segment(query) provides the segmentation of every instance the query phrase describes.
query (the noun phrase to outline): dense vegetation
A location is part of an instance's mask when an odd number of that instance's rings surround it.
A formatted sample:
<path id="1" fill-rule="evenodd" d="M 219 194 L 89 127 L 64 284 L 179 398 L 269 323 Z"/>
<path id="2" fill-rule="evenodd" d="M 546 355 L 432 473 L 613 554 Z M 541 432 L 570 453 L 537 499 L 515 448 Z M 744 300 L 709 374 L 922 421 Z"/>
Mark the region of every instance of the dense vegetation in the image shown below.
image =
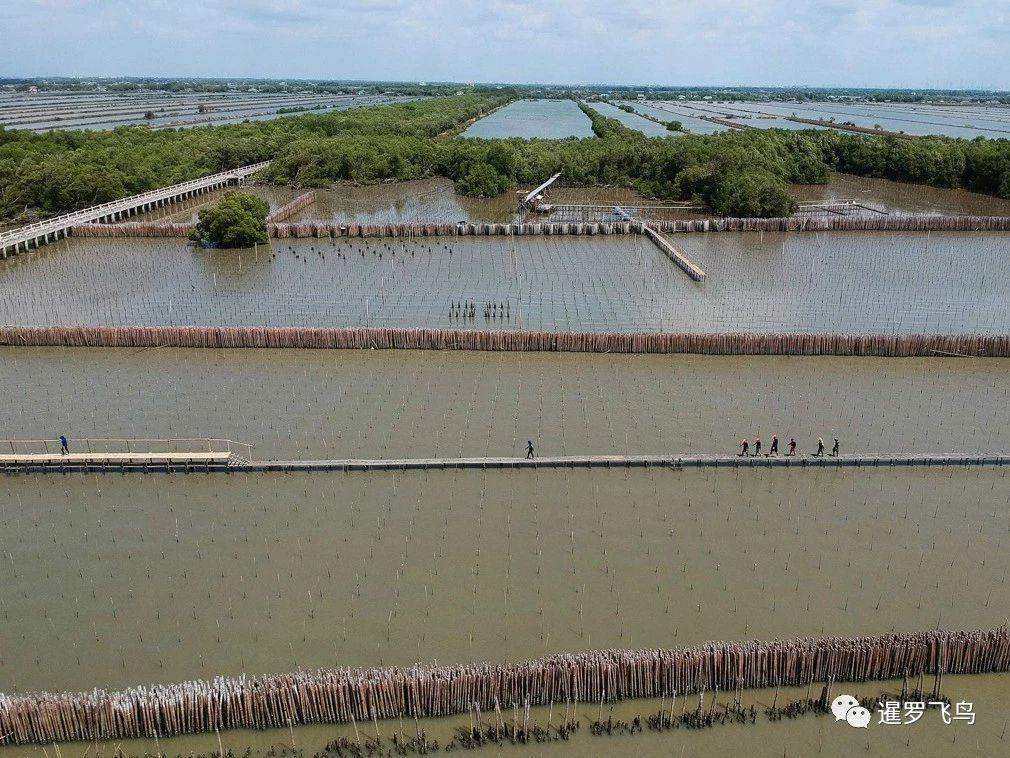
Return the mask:
<path id="1" fill-rule="evenodd" d="M 497 106 L 502 98 L 472 95 L 220 126 L 154 131 L 144 127 L 124 127 L 109 131 L 57 131 L 41 134 L 0 128 L 0 221 L 52 215 L 100 203 L 277 156 L 291 144 L 306 145 L 305 138 L 324 139 L 340 134 L 364 139 L 388 135 L 425 141 Z M 371 179 L 407 173 L 406 169 L 395 165 L 373 166 Z"/>
<path id="2" fill-rule="evenodd" d="M 231 191 L 226 193 L 218 203 L 210 208 L 199 210 L 198 222 L 191 236 L 194 241 L 209 247 L 238 248 L 251 246 L 256 243 L 263 243 L 267 241 L 266 220 L 270 210 L 269 202 L 248 193 Z"/>
<path id="3" fill-rule="evenodd" d="M 442 176 L 454 181 L 460 194 L 491 197 L 518 185 L 534 185 L 558 171 L 570 185 L 619 185 L 633 187 L 652 197 L 695 200 L 726 216 L 770 216 L 788 214 L 795 206 L 786 190 L 789 183 L 823 183 L 830 169 L 945 187 L 961 187 L 1010 198 L 1010 140 L 894 137 L 846 134 L 830 131 L 736 130 L 721 134 L 650 138 L 588 108 L 583 108 L 593 125 L 594 138 L 553 140 L 453 138 L 470 120 L 498 108 L 510 98 L 508 92 L 451 96 L 415 102 L 241 124 L 166 131 L 127 127 L 108 132 L 63 131 L 38 135 L 21 131 L 0 131 L 0 220 L 50 215 L 272 157 L 268 179 L 319 188 L 341 180 L 368 182 Z"/>

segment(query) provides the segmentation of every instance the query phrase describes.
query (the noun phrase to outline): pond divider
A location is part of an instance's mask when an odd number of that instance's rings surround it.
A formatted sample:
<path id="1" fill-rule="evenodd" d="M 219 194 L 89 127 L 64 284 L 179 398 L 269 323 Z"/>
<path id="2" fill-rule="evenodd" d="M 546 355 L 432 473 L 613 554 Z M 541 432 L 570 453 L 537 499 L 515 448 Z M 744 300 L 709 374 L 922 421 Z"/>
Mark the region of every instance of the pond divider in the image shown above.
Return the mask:
<path id="1" fill-rule="evenodd" d="M 594 333 L 444 329 L 255 327 L 34 327 L 0 326 L 0 346 L 247 348 L 360 349 L 391 349 L 541 352 L 638 353 L 732 355 L 859 356 L 886 357 L 1010 357 L 1010 334 L 986 335 L 758 334 L 732 333 Z"/>
<path id="2" fill-rule="evenodd" d="M 633 222 L 551 222 L 519 223 L 400 224 L 378 225 L 342 224 L 321 220 L 271 224 L 270 235 L 277 238 L 301 238 L 384 237 L 401 238 L 450 236 L 579 236 L 640 234 L 646 228 L 663 233 L 734 232 L 907 231 L 952 231 L 989 232 L 1010 231 L 1010 216 L 989 216 L 868 213 L 864 215 L 795 216 L 771 218 L 718 218 Z"/>
<path id="3" fill-rule="evenodd" d="M 192 223 L 174 223 L 126 222 L 128 223 L 108 224 L 95 223 L 76 225 L 70 229 L 71 236 L 85 238 L 138 238 L 167 237 L 188 238 L 196 225 Z"/>
<path id="4" fill-rule="evenodd" d="M 575 703 L 597 703 L 754 688 L 801 686 L 813 683 L 860 682 L 935 674 L 938 687 L 941 675 L 1004 672 L 1010 670 L 1010 629 L 1005 625 L 992 629 L 955 630 L 937 629 L 917 633 L 854 637 L 824 637 L 736 643 L 714 642 L 692 648 L 665 650 L 607 650 L 557 654 L 521 661 L 397 667 L 316 669 L 277 675 L 228 677 L 135 687 L 127 690 L 0 695 L 0 744 L 37 744 L 162 737 L 236 729 L 288 728 L 301 724 L 375 722 L 379 719 L 440 717 L 477 711 L 487 714 L 503 708 Z"/>
<path id="5" fill-rule="evenodd" d="M 706 277 L 705 272 L 692 261 L 680 250 L 675 247 L 665 238 L 651 228 L 643 227 L 645 235 L 677 266 L 696 282 L 703 282 Z"/>
<path id="6" fill-rule="evenodd" d="M 289 202 L 273 211 L 267 216 L 266 221 L 269 231 L 269 225 L 275 223 L 284 221 L 305 208 L 314 204 L 317 200 L 317 196 L 315 191 L 309 191 L 300 195 Z"/>

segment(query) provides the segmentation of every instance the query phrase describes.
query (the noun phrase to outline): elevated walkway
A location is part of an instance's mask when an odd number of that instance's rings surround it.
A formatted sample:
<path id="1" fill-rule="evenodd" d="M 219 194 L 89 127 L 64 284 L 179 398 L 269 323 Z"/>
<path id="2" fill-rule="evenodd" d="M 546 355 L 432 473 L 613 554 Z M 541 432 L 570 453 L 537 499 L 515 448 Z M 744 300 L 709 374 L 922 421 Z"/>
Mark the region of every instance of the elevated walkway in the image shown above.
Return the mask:
<path id="1" fill-rule="evenodd" d="M 60 440 L 0 440 L 0 471 L 16 472 L 108 470 L 112 471 L 149 470 L 223 470 L 251 462 L 251 446 L 229 440 L 205 438 L 173 439 L 104 439 L 87 438 L 68 440 L 68 452 L 62 451 Z"/>
<path id="2" fill-rule="evenodd" d="M 61 453 L 59 441 L 0 441 L 5 451 L 0 454 L 0 472 L 15 473 L 30 472 L 111 471 L 217 471 L 235 473 L 276 472 L 364 472 L 432 470 L 654 468 L 681 470 L 691 468 L 769 468 L 812 469 L 867 467 L 998 466 L 1010 465 L 1010 456 L 990 455 L 813 456 L 809 455 L 749 456 L 605 455 L 547 456 L 534 458 L 504 457 L 275 460 L 255 460 L 249 445 L 221 439 L 193 439 L 189 440 L 70 440 L 70 453 Z"/>
<path id="3" fill-rule="evenodd" d="M 242 183 L 246 178 L 269 165 L 270 160 L 218 173 L 198 179 L 113 201 L 16 228 L 0 233 L 0 256 L 4 258 L 68 236 L 74 226 L 119 221 L 130 216 L 227 186 Z"/>

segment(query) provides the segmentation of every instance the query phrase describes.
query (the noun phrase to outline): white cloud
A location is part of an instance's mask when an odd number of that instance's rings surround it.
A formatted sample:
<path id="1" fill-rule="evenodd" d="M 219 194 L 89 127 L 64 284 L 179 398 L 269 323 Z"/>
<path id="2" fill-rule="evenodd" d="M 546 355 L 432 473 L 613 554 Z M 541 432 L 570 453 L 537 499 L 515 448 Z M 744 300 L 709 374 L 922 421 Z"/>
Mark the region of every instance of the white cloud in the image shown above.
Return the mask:
<path id="1" fill-rule="evenodd" d="M 45 29 L 45 34 L 6 35 L 0 56 L 0 75 L 89 74 L 213 75 L 350 78 L 672 83 L 879 85 L 1004 87 L 1010 79 L 1008 17 L 1005 0 L 652 0 L 504 0 L 500 2 L 473 0 L 154 0 L 140 3 L 119 0 L 0 0 L 0 26 Z"/>

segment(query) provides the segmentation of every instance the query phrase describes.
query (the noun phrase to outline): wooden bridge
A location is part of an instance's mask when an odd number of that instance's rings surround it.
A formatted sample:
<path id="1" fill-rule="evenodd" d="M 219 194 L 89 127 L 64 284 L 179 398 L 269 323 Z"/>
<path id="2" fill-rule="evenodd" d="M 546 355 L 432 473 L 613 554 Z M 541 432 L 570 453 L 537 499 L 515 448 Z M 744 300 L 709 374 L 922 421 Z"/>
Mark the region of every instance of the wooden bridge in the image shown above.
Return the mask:
<path id="1" fill-rule="evenodd" d="M 777 468 L 801 469 L 954 466 L 989 467 L 1010 465 L 1010 456 L 958 455 L 795 456 L 641 455 L 593 455 L 549 456 L 533 458 L 501 457 L 281 460 L 255 460 L 250 445 L 222 439 L 193 439 L 189 440 L 70 440 L 70 453 L 62 453 L 59 441 L 0 441 L 0 447 L 8 446 L 12 452 L 0 453 L 0 472 L 10 473 L 87 471 L 92 472 L 218 472 L 239 473 L 270 472 L 363 472 L 441 470 L 472 470 L 657 468 L 675 470 L 706 468 L 754 469 Z"/>
<path id="2" fill-rule="evenodd" d="M 12 254 L 38 247 L 49 242 L 68 236 L 75 225 L 114 222 L 130 216 L 209 192 L 223 187 L 243 183 L 245 179 L 269 165 L 270 161 L 264 161 L 171 186 L 124 198 L 16 228 L 0 233 L 0 255 L 5 258 Z"/>
<path id="3" fill-rule="evenodd" d="M 64 449 L 60 440 L 29 440 L 13 439 L 0 441 L 0 471 L 15 472 L 44 471 L 99 471 L 188 470 L 226 470 L 230 467 L 250 463 L 252 459 L 251 445 L 224 439 L 202 438 L 168 439 L 111 439 L 84 438 L 68 440 L 68 447 Z"/>

